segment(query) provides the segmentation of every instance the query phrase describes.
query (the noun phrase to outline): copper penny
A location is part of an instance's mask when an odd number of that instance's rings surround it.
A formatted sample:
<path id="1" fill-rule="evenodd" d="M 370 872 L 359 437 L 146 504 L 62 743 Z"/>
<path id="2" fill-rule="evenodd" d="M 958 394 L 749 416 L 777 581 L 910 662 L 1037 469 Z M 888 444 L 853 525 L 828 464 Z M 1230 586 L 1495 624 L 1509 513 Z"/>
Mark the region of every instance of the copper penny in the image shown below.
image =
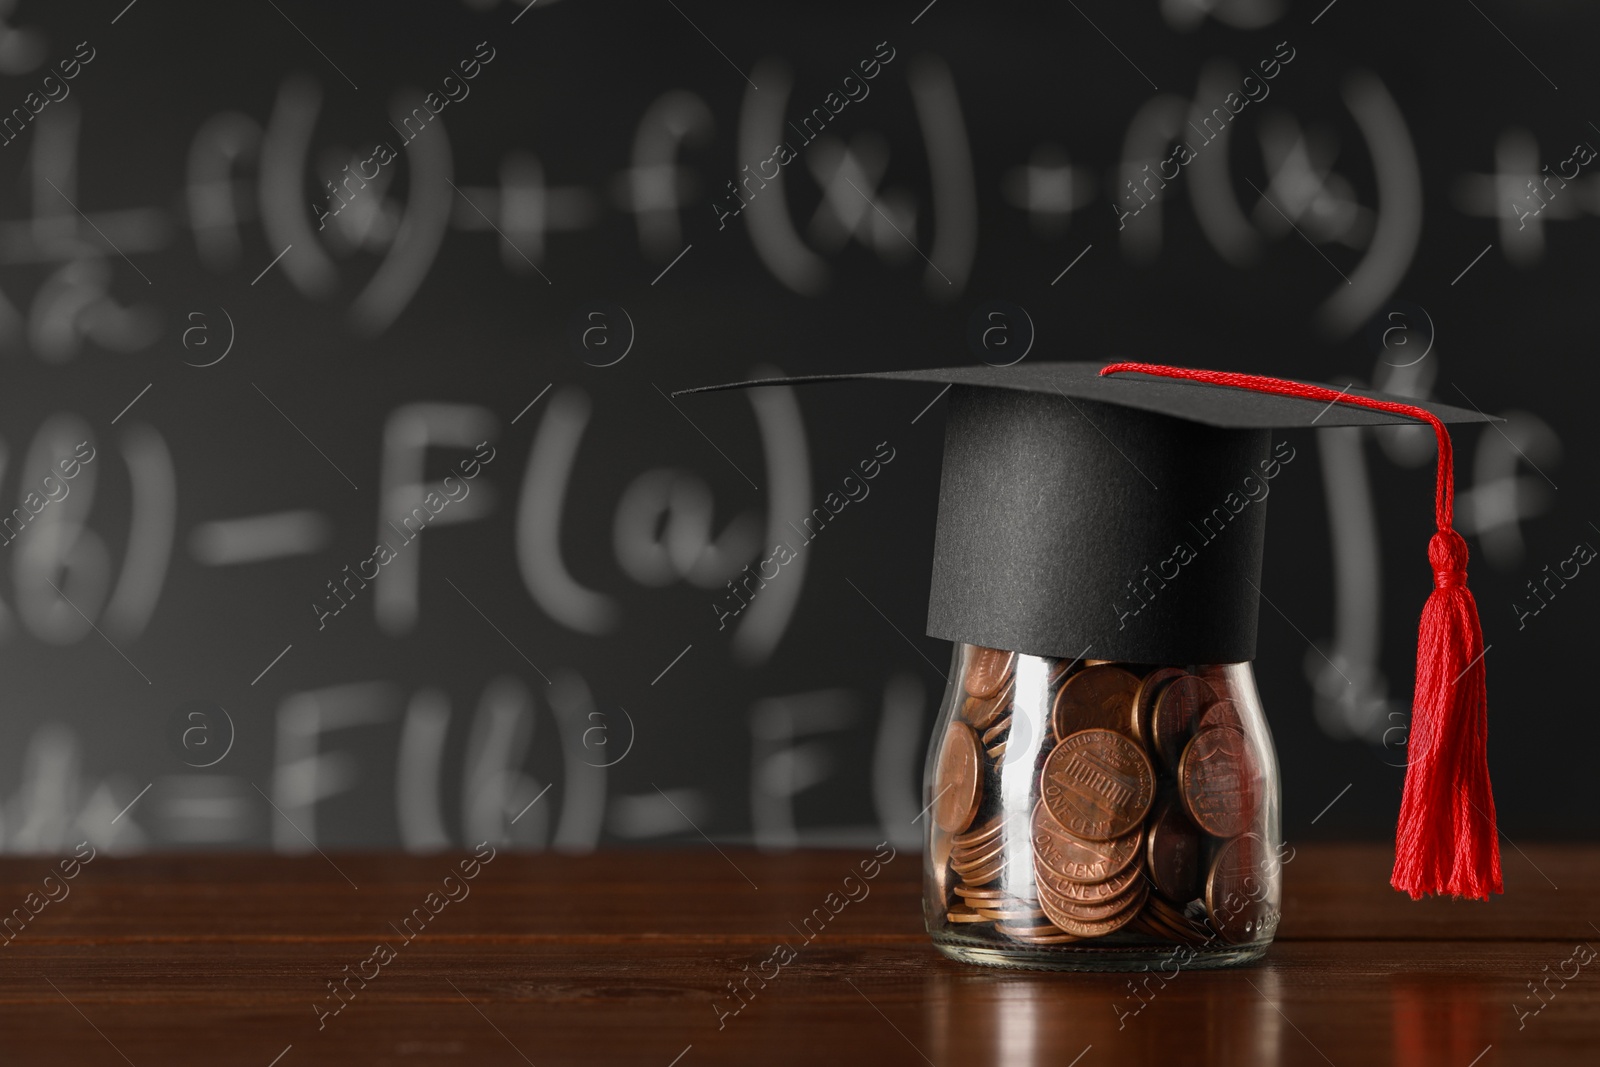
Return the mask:
<path id="1" fill-rule="evenodd" d="M 965 689 L 969 695 L 985 699 L 996 695 L 1009 678 L 1016 653 L 973 645 L 965 679 Z"/>
<path id="2" fill-rule="evenodd" d="M 1047 900 L 1054 913 L 1072 917 L 1079 921 L 1098 922 L 1120 914 L 1131 907 L 1136 911 L 1143 904 L 1148 886 L 1143 881 L 1132 885 L 1124 892 L 1103 902 L 1091 904 L 1079 903 L 1063 897 L 1041 884 L 1039 888 L 1039 897 L 1042 903 Z"/>
<path id="3" fill-rule="evenodd" d="M 1006 857 L 1002 854 L 987 865 L 961 874 L 962 880 L 971 886 L 985 886 L 999 878 L 1006 868 Z"/>
<path id="4" fill-rule="evenodd" d="M 1168 798 L 1149 821 L 1147 829 L 1146 865 L 1156 889 L 1170 900 L 1182 903 L 1200 896 L 1202 867 L 1201 848 L 1203 838 L 1187 817 L 1178 802 Z"/>
<path id="5" fill-rule="evenodd" d="M 952 853 L 951 862 L 952 867 L 958 874 L 981 868 L 993 862 L 1003 854 L 1005 841 L 997 839 L 969 850 Z"/>
<path id="6" fill-rule="evenodd" d="M 1106 919 L 1089 921 L 1078 919 L 1058 911 L 1048 899 L 1041 899 L 1041 903 L 1052 923 L 1067 933 L 1083 938 L 1102 937 L 1121 929 L 1134 919 L 1139 913 L 1144 897 L 1148 895 L 1148 886 L 1140 886 L 1137 895 L 1124 910 Z"/>
<path id="7" fill-rule="evenodd" d="M 1153 895 L 1148 902 L 1147 910 L 1155 920 L 1165 924 L 1175 930 L 1192 933 L 1199 929 L 1194 921 L 1187 917 L 1183 909 L 1165 901 L 1158 895 Z"/>
<path id="8" fill-rule="evenodd" d="M 1057 739 L 1062 739 L 1081 730 L 1097 728 L 1114 730 L 1137 740 L 1138 734 L 1135 724 L 1135 699 L 1140 683 L 1136 676 L 1116 666 L 1099 665 L 1090 667 L 1073 675 L 1062 684 L 1054 702 L 1052 722 Z"/>
<path id="9" fill-rule="evenodd" d="M 1028 906 L 1007 906 L 993 908 L 981 907 L 977 908 L 978 913 L 989 919 L 1007 922 L 1017 922 L 1030 921 L 1044 918 L 1045 913 L 1040 908 Z"/>
<path id="10" fill-rule="evenodd" d="M 1183 669 L 1171 667 L 1163 667 L 1153 671 L 1142 679 L 1135 697 L 1135 708 L 1136 722 L 1140 740 L 1149 744 L 1151 740 L 1151 722 L 1153 717 L 1155 701 L 1167 683 L 1186 675 Z"/>
<path id="11" fill-rule="evenodd" d="M 1185 908 L 1166 901 L 1158 896 L 1152 898 L 1149 904 L 1150 910 L 1165 916 L 1181 921 L 1188 921 L 1185 916 Z"/>
<path id="12" fill-rule="evenodd" d="M 1036 861 L 1034 865 L 1035 883 L 1041 892 L 1048 891 L 1063 901 L 1072 904 L 1097 905 L 1125 895 L 1138 883 L 1144 879 L 1142 871 L 1138 864 L 1131 865 L 1108 880 L 1097 883 L 1076 883 L 1063 878 Z"/>
<path id="13" fill-rule="evenodd" d="M 1140 917 L 1139 921 L 1143 929 L 1153 936 L 1166 940 L 1187 943 L 1197 943 L 1207 939 L 1206 933 L 1190 921 L 1181 917 L 1174 918 L 1158 911 L 1148 903 Z M 1153 894 L 1150 899 L 1152 903 L 1156 898 Z"/>
<path id="14" fill-rule="evenodd" d="M 1172 936 L 1149 921 L 1149 908 L 1145 908 L 1128 925 L 1127 929 L 1132 932 L 1137 932 L 1158 940 L 1172 940 Z"/>
<path id="15" fill-rule="evenodd" d="M 953 923 L 977 923 L 993 921 L 988 917 L 968 909 L 953 909 L 947 912 L 947 921 Z"/>
<path id="16" fill-rule="evenodd" d="M 1032 927 L 1020 927 L 996 923 L 996 930 L 1024 943 L 1045 945 L 1070 943 L 1082 940 L 1081 936 L 1069 935 L 1050 924 L 1043 924 Z"/>
<path id="17" fill-rule="evenodd" d="M 983 857 L 973 857 L 964 862 L 958 857 L 953 857 L 951 861 L 951 868 L 959 878 L 975 885 L 968 876 L 973 873 L 981 871 L 991 866 L 997 862 L 1004 862 L 1005 858 L 1002 851 L 997 849 L 994 853 Z"/>
<path id="18" fill-rule="evenodd" d="M 1108 841 L 1124 836 L 1137 828 L 1149 811 L 1155 792 L 1155 771 L 1141 747 L 1121 733 L 1106 729 L 1088 729 L 1072 734 L 1054 746 L 1041 772 L 1040 798 L 1056 824 L 1070 834 L 1093 841 Z"/>
<path id="19" fill-rule="evenodd" d="M 1143 832 L 1139 830 L 1119 838 L 1104 842 L 1089 841 L 1063 832 L 1041 804 L 1035 806 L 1031 828 L 1035 862 L 1068 881 L 1088 884 L 1105 881 L 1124 870 L 1137 854 Z"/>
<path id="20" fill-rule="evenodd" d="M 1175 773 L 1183 750 L 1196 728 L 1199 718 L 1207 706 L 1216 700 L 1216 692 L 1203 680 L 1191 674 L 1169 681 L 1155 698 L 1149 733 L 1152 748 L 1166 769 Z"/>
<path id="21" fill-rule="evenodd" d="M 1214 726 L 1199 731 L 1184 750 L 1177 773 L 1184 809 L 1196 826 L 1216 837 L 1233 837 L 1247 830 L 1255 813 L 1254 788 L 1246 741 L 1242 732 L 1228 727 Z"/>
<path id="22" fill-rule="evenodd" d="M 970 902 L 985 901 L 997 902 L 1008 898 L 1009 894 L 1005 890 L 980 888 L 964 884 L 958 884 L 955 888 L 955 892 Z"/>
<path id="23" fill-rule="evenodd" d="M 1007 714 L 993 725 L 984 731 L 982 735 L 982 740 L 985 745 L 993 744 L 1006 735 L 1010 728 L 1013 716 Z"/>
<path id="24" fill-rule="evenodd" d="M 1198 724 L 1200 729 L 1216 726 L 1226 726 L 1243 731 L 1242 719 L 1234 702 L 1228 699 L 1219 699 L 1203 712 Z"/>
<path id="25" fill-rule="evenodd" d="M 1212 863 L 1206 881 L 1206 902 L 1212 928 L 1222 940 L 1235 944 L 1257 941 L 1271 934 L 1276 918 L 1276 908 L 1266 899 L 1268 886 L 1264 869 L 1266 850 L 1264 840 L 1255 834 L 1244 834 L 1229 841 L 1220 848 Z"/>
<path id="26" fill-rule="evenodd" d="M 947 732 L 941 753 L 936 781 L 939 792 L 934 801 L 935 821 L 944 830 L 954 833 L 965 831 L 970 825 L 977 812 L 982 796 L 982 759 L 976 732 L 963 722 L 952 722 Z"/>
<path id="27" fill-rule="evenodd" d="M 998 693 L 986 698 L 969 696 L 963 705 L 961 717 L 980 730 L 985 729 L 994 724 L 1011 706 L 1014 689 L 1014 680 L 1008 679 Z"/>
<path id="28" fill-rule="evenodd" d="M 967 840 L 958 834 L 955 840 L 961 843 L 955 844 L 952 851 L 952 859 L 957 862 L 969 861 L 979 856 L 989 854 L 1003 846 L 1005 838 L 1002 834 L 995 833 Z"/>
<path id="29" fill-rule="evenodd" d="M 997 814 L 982 826 L 954 836 L 953 840 L 955 847 L 965 849 L 975 846 L 999 834 L 1005 825 L 1005 820 L 1003 816 Z"/>

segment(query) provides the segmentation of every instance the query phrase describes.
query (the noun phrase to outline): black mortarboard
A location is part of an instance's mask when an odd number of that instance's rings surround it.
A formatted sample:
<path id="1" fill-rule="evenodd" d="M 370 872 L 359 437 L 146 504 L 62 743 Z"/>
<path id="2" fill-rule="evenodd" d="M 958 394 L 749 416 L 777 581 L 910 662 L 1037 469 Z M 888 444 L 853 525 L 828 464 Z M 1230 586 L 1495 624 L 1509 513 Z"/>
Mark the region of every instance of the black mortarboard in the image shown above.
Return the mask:
<path id="1" fill-rule="evenodd" d="M 950 385 L 927 633 L 934 637 L 1045 656 L 1159 663 L 1226 663 L 1254 659 L 1267 493 L 1291 450 L 1273 454 L 1270 429 L 1396 424 L 1416 421 L 1384 412 L 1185 381 L 1098 374 L 1104 364 L 1076 362 L 796 377 L 707 387 L 720 389 L 858 379 Z M 1478 412 L 1430 403 L 1426 407 L 1448 423 L 1485 420 Z"/>
<path id="2" fill-rule="evenodd" d="M 1498 850 L 1479 720 L 1484 710 L 1481 630 L 1463 581 L 1467 547 L 1451 527 L 1452 460 L 1444 423 L 1490 421 L 1483 413 L 1363 391 L 1227 373 L 1145 365 L 1062 362 L 764 379 L 691 389 L 684 392 L 862 379 L 946 385 L 949 396 L 927 633 L 938 638 L 1043 656 L 1157 663 L 1230 663 L 1254 659 L 1268 483 L 1295 454 L 1273 449 L 1270 430 L 1430 422 L 1439 444 L 1436 518 L 1439 530 L 1430 546 L 1437 586 L 1423 617 L 1412 738 L 1427 737 L 1429 748 L 1409 762 L 1394 885 L 1408 891 L 1480 896 L 1499 889 Z M 1463 791 L 1487 805 L 1485 826 L 1450 797 Z"/>

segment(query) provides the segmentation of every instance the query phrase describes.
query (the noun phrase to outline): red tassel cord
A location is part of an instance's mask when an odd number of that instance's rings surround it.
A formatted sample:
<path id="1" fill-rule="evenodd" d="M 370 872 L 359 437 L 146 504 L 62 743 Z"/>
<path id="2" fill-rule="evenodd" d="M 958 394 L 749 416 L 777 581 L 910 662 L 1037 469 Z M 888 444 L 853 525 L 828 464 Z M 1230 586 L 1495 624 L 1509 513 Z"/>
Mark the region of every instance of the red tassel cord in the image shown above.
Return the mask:
<path id="1" fill-rule="evenodd" d="M 1466 585 L 1467 544 L 1453 528 L 1453 461 L 1450 437 L 1441 420 L 1423 408 L 1270 377 L 1127 362 L 1103 367 L 1100 375 L 1133 372 L 1325 402 L 1363 407 L 1423 421 L 1432 427 L 1437 443 L 1435 515 L 1437 528 L 1428 548 L 1435 583 L 1420 620 L 1412 720 L 1408 740 L 1408 763 L 1396 834 L 1396 859 L 1390 884 L 1415 899 L 1431 893 L 1478 899 L 1503 891 L 1496 816 L 1487 763 L 1487 704 L 1483 638 L 1475 601 Z"/>

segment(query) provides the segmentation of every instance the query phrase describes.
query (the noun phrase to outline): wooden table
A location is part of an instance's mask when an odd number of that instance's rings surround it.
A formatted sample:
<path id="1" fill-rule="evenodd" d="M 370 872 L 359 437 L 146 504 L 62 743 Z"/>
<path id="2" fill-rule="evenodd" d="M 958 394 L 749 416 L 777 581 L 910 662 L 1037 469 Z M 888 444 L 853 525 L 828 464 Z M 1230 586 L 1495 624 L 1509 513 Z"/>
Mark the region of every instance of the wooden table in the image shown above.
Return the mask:
<path id="1" fill-rule="evenodd" d="M 1286 909 L 1277 943 L 1262 964 L 1222 972 L 1184 972 L 1135 1001 L 1125 975 L 1010 972 L 961 966 L 936 955 L 919 926 L 920 857 L 902 852 L 808 944 L 794 928 L 869 854 L 838 852 L 642 851 L 575 856 L 499 853 L 465 882 L 456 855 L 96 857 L 67 882 L 48 858 L 0 861 L 0 908 L 41 907 L 0 949 L 0 1065 L 165 1065 L 596 1064 L 696 1067 L 706 1064 L 1113 1064 L 1556 1065 L 1600 1063 L 1600 957 L 1581 965 L 1600 933 L 1600 848 L 1548 846 L 1506 849 L 1506 895 L 1490 904 L 1411 903 L 1387 888 L 1388 849 L 1374 846 L 1303 847 L 1285 869 Z M 782 940 L 799 952 L 734 1015 L 728 983 L 758 969 Z M 418 907 L 428 923 L 408 941 L 395 928 Z M 334 999 L 327 983 L 360 971 L 372 979 L 347 981 L 351 1000 Z"/>

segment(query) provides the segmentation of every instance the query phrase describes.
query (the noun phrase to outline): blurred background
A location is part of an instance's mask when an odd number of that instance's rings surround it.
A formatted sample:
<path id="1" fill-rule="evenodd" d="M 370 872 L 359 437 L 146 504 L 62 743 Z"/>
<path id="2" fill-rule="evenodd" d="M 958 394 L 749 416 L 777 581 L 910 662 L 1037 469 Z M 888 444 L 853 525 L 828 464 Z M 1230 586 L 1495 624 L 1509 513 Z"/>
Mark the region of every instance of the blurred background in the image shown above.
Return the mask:
<path id="1" fill-rule="evenodd" d="M 1599 733 L 1584 672 L 1600 595 L 1593 477 L 1592 254 L 1600 229 L 1595 13 L 1582 3 L 1150 2 L 1035 5 L 652 2 L 44 2 L 0 1 L 0 587 L 0 849 L 49 852 L 88 838 L 107 849 L 402 847 L 418 851 L 494 839 L 532 850 L 648 843 L 918 844 L 922 763 L 950 648 L 923 635 L 944 410 L 936 388 L 873 384 L 671 399 L 674 389 L 757 376 L 1027 360 L 1134 358 L 1366 385 L 1495 413 L 1506 421 L 1456 433 L 1458 508 L 1488 642 L 1492 763 L 1504 833 L 1515 840 L 1591 836 L 1600 826 L 1588 782 Z M 1427 594 L 1433 447 L 1426 431 L 1291 433 L 1296 459 L 1272 485 L 1257 676 L 1281 757 L 1287 839 L 1390 836 L 1405 760 L 1417 615 Z M 727 587 L 823 502 L 836 515 L 746 606 Z M 863 460 L 888 457 L 870 483 L 843 483 Z"/>

